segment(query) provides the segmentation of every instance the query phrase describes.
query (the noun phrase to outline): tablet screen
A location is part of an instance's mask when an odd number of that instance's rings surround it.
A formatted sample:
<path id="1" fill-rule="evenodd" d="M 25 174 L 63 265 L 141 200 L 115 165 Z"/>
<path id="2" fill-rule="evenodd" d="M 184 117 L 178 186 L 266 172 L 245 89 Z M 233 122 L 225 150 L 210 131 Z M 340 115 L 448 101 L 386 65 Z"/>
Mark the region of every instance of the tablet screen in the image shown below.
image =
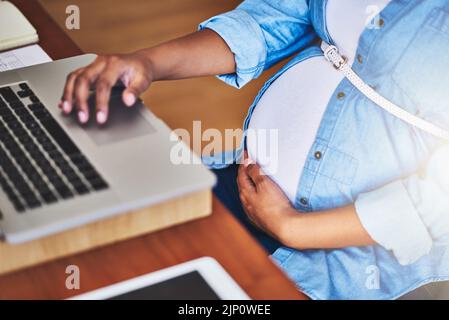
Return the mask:
<path id="1" fill-rule="evenodd" d="M 236 300 L 241 299 L 246 300 L 250 298 L 215 259 L 207 257 L 197 259 L 154 272 L 150 273 L 124 281 L 70 298 L 72 300 L 103 300 L 107 299 L 112 300 Z"/>
<path id="2" fill-rule="evenodd" d="M 171 279 L 154 284 L 110 298 L 110 300 L 219 300 L 218 296 L 197 271 L 193 271 Z"/>

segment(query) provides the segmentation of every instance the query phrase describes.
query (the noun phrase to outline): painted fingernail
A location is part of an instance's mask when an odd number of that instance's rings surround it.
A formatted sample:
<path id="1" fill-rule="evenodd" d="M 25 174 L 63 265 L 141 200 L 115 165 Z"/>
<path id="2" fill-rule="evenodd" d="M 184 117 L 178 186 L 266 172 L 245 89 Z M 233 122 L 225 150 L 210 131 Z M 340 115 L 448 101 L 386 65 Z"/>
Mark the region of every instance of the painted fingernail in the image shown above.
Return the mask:
<path id="1" fill-rule="evenodd" d="M 97 121 L 99 124 L 103 124 L 106 123 L 107 117 L 106 118 L 106 113 L 103 111 L 98 111 L 97 114 Z"/>
<path id="2" fill-rule="evenodd" d="M 135 95 L 130 93 L 126 93 L 124 96 L 124 101 L 127 106 L 129 106 L 129 107 L 134 105 L 136 101 L 136 99 Z"/>
<path id="3" fill-rule="evenodd" d="M 253 161 L 249 158 L 248 158 L 244 160 L 244 166 L 247 167 L 252 164 L 253 164 Z"/>
<path id="4" fill-rule="evenodd" d="M 79 111 L 78 113 L 78 117 L 79 121 L 83 124 L 87 122 L 88 121 L 88 117 L 87 113 L 83 111 Z"/>
<path id="5" fill-rule="evenodd" d="M 63 111 L 66 113 L 70 113 L 71 111 L 71 106 L 69 102 L 67 101 L 63 101 L 62 106 Z"/>

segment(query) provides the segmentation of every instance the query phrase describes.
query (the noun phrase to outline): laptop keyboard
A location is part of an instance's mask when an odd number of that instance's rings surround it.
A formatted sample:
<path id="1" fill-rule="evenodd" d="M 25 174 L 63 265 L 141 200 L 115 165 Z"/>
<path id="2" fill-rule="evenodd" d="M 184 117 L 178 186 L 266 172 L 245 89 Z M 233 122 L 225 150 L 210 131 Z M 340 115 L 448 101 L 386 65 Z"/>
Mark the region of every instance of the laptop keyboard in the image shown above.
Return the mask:
<path id="1" fill-rule="evenodd" d="M 0 186 L 18 212 L 23 212 L 76 197 L 107 189 L 107 183 L 44 106 L 26 83 L 22 83 L 12 86 L 0 87 Z"/>

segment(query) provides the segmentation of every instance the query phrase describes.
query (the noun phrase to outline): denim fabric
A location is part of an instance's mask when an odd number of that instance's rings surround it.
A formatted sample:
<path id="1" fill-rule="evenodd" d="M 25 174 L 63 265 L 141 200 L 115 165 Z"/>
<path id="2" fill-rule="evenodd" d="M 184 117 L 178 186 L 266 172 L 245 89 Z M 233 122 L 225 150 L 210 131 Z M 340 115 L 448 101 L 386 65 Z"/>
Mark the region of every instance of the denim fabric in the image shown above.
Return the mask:
<path id="1" fill-rule="evenodd" d="M 300 251 L 282 247 L 273 254 L 274 259 L 306 294 L 315 299 L 393 299 L 429 282 L 449 279 L 449 251 L 447 245 L 436 245 L 439 235 L 432 231 L 416 204 L 423 202 L 432 204 L 432 200 L 415 191 L 420 189 L 419 171 L 441 146 L 442 142 L 386 113 L 356 90 L 347 80 L 342 80 L 330 100 L 298 185 L 295 207 L 304 214 L 355 203 L 359 214 L 367 229 L 381 245 L 335 250 L 314 250 Z M 379 28 L 366 28 L 360 39 L 357 54 L 364 58 L 355 60 L 353 68 L 364 80 L 381 94 L 408 111 L 440 126 L 449 128 L 449 113 L 447 109 L 449 98 L 449 1 L 393 0 L 380 14 L 384 24 Z M 235 54 L 237 66 L 236 74 L 220 75 L 221 79 L 236 87 L 243 86 L 281 59 L 297 53 L 282 69 L 265 84 L 249 109 L 244 125 L 246 130 L 252 114 L 265 90 L 290 67 L 311 57 L 323 55 L 316 42 L 321 39 L 334 44 L 327 31 L 325 13 L 327 0 L 246 0 L 235 10 L 212 18 L 201 24 L 200 28 L 209 28 L 221 35 Z M 212 167 L 225 168 L 241 156 L 241 149 L 204 161 Z M 407 209 L 396 216 L 395 207 Z M 399 196 L 387 201 L 386 193 Z M 313 156 L 318 150 L 323 156 L 318 159 Z M 396 198 L 401 203 L 392 205 Z"/>

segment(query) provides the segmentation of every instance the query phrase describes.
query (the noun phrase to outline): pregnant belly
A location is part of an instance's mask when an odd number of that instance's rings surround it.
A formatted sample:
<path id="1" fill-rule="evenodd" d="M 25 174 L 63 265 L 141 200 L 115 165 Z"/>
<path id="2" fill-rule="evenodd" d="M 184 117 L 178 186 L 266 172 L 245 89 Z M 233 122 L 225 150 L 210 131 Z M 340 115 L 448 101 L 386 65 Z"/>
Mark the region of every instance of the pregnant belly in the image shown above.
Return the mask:
<path id="1" fill-rule="evenodd" d="M 261 98 L 250 121 L 247 140 L 248 153 L 252 160 L 260 164 L 262 168 L 282 189 L 290 200 L 294 203 L 299 181 L 310 149 L 315 139 L 322 118 L 332 94 L 343 78 L 340 73 L 335 71 L 322 57 L 314 57 L 292 67 L 277 79 L 267 90 Z"/>

